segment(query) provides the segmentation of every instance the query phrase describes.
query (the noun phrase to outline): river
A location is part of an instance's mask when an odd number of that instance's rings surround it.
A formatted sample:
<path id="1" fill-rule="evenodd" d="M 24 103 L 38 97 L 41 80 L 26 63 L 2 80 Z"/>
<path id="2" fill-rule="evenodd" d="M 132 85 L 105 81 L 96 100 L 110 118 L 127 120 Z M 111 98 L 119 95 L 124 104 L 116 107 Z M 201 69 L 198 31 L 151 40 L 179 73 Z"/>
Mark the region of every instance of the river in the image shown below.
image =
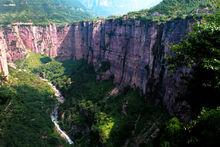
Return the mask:
<path id="1" fill-rule="evenodd" d="M 74 143 L 71 139 L 66 133 L 66 132 L 61 129 L 58 122 L 58 113 L 59 105 L 64 103 L 65 100 L 61 93 L 52 83 L 45 79 L 40 78 L 42 79 L 42 80 L 47 82 L 53 90 L 55 94 L 56 98 L 58 102 L 55 106 L 50 116 L 53 123 L 54 123 L 56 131 L 58 132 L 60 136 L 64 139 L 70 144 L 74 144 Z"/>
<path id="2" fill-rule="evenodd" d="M 53 123 L 54 123 L 56 131 L 58 132 L 60 136 L 64 139 L 70 144 L 74 144 L 74 143 L 71 139 L 67 134 L 67 133 L 60 128 L 58 120 L 58 113 L 59 105 L 64 103 L 65 100 L 60 91 L 50 82 L 46 79 L 39 77 L 41 80 L 47 82 L 50 87 L 51 87 L 55 94 L 56 98 L 58 102 L 55 106 L 50 116 Z M 25 62 L 25 59 L 21 65 L 22 68 Z M 29 56 L 29 52 L 25 58 L 26 60 Z M 21 71 L 27 72 L 26 70 L 18 69 Z M 16 69 L 16 65 L 14 68 Z"/>

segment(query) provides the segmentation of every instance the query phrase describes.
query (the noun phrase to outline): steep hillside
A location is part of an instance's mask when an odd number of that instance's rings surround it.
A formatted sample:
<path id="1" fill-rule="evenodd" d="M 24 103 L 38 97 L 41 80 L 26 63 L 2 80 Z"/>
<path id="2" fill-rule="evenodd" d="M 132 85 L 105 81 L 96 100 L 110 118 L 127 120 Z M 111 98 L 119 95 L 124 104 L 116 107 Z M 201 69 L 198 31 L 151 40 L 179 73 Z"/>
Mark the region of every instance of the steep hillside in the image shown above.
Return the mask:
<path id="1" fill-rule="evenodd" d="M 68 23 L 76 21 L 83 20 L 90 18 L 90 16 L 85 7 L 77 0 L 0 0 L 0 24 L 9 24 L 15 22 L 32 22 L 36 24 L 47 24 L 51 22 L 56 23 Z"/>
<path id="2" fill-rule="evenodd" d="M 40 81 L 38 77 L 37 77 L 32 74 L 22 71 L 14 70 L 10 70 L 10 79 L 6 84 L 1 82 L 0 89 L 0 146 L 31 146 L 35 145 L 42 146 L 58 146 L 61 144 L 66 144 L 59 137 L 59 135 L 52 129 L 54 128 L 50 118 L 50 114 L 55 104 L 55 98 L 53 92 L 46 82 Z"/>
<path id="3" fill-rule="evenodd" d="M 217 0 L 163 0 L 161 3 L 152 8 L 148 10 L 147 9 L 136 12 L 134 12 L 128 13 L 127 17 L 137 19 L 154 20 L 161 21 L 165 21 L 169 20 L 173 18 L 179 17 L 184 18 L 187 16 L 191 15 L 191 16 L 196 14 L 197 16 L 203 14 L 211 13 L 212 11 L 216 9 L 217 5 Z"/>

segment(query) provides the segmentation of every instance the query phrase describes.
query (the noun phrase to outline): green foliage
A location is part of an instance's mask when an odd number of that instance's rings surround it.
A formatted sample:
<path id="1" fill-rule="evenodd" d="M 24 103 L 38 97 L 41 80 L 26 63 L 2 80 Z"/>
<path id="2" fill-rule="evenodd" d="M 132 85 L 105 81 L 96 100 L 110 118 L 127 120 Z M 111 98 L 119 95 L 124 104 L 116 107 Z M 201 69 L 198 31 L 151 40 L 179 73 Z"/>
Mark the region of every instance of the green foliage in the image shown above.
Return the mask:
<path id="1" fill-rule="evenodd" d="M 183 124 L 176 118 L 172 118 L 165 127 L 165 128 L 161 134 L 162 134 L 159 141 L 161 147 L 165 147 L 176 146 L 180 147 L 189 146 L 202 146 L 206 147 L 213 146 L 219 146 L 220 144 L 219 138 L 220 134 L 220 129 L 219 131 L 220 125 L 220 108 L 212 109 L 203 108 L 201 112 L 196 119 L 193 120 L 189 123 Z"/>
<path id="2" fill-rule="evenodd" d="M 219 131 L 220 125 L 220 108 L 212 109 L 203 108 L 200 114 L 197 119 L 192 122 L 187 128 L 190 133 L 190 136 L 187 142 L 192 145 L 207 146 L 213 146 L 220 145 L 219 136 L 220 138 L 220 129 Z"/>
<path id="3" fill-rule="evenodd" d="M 17 63 L 18 68 L 28 70 L 34 70 L 32 69 L 37 68 L 44 64 L 49 62 L 53 60 L 48 57 L 40 54 L 33 53 L 29 53 L 26 58 L 22 60 L 16 61 L 16 65 Z"/>
<path id="4" fill-rule="evenodd" d="M 48 85 L 40 80 L 35 76 L 31 74 L 18 71 L 10 70 L 10 81 L 0 86 L 0 142 L 1 146 L 56 146 L 64 143 L 59 139 L 57 134 L 53 130 L 53 125 L 50 119 L 50 114 L 55 104 L 55 98 L 53 97 L 54 93 Z"/>
<path id="5" fill-rule="evenodd" d="M 220 95 L 220 40 L 219 14 L 219 10 L 214 14 L 208 16 L 195 26 L 193 32 L 189 34 L 189 36 L 179 44 L 173 46 L 174 56 L 170 57 L 169 61 L 170 65 L 170 69 L 176 69 L 187 68 L 192 70 L 189 76 L 184 75 L 183 80 L 186 80 L 188 88 L 187 93 L 181 98 L 189 101 L 193 109 L 195 117 L 201 111 L 197 118 L 196 118 L 189 123 L 182 124 L 175 118 L 170 121 L 165 128 L 160 138 L 161 146 L 219 146 L 220 144 L 219 140 L 220 134 L 219 126 L 220 122 L 220 109 L 215 107 L 218 107 L 220 103 L 219 95 Z M 202 108 L 203 107 L 209 107 L 207 108 Z"/>
<path id="6" fill-rule="evenodd" d="M 63 119 L 62 124 L 65 130 L 69 130 L 72 126 L 67 124 L 74 124 L 80 128 L 84 126 L 86 128 L 90 128 L 90 133 L 89 137 L 84 134 L 77 133 L 73 136 L 78 144 L 82 144 L 86 146 L 91 145 L 104 144 L 108 146 L 122 146 L 126 139 L 132 136 L 132 129 L 139 135 L 144 132 L 143 129 L 144 126 L 146 132 L 158 118 L 164 113 L 161 109 L 157 109 L 153 107 L 149 107 L 149 105 L 144 103 L 144 99 L 136 91 L 130 90 L 127 92 L 116 97 L 108 97 L 110 91 L 113 87 L 112 81 L 106 81 L 96 82 L 95 77 L 87 79 L 84 75 L 86 82 L 82 82 L 78 76 L 83 74 L 87 74 L 85 70 L 82 70 L 74 75 L 73 76 L 73 84 L 71 88 L 70 88 L 72 92 L 69 92 L 66 101 L 62 107 L 61 111 L 65 114 Z M 136 128 L 134 127 L 135 123 L 134 123 L 139 117 L 138 123 Z"/>
<path id="7" fill-rule="evenodd" d="M 83 6 L 78 0 L 21 0 L 14 0 L 8 1 L 4 0 L 0 0 L 0 24 L 9 24 L 17 22 L 32 22 L 35 24 L 45 25 L 51 23 L 55 23 L 62 24 L 89 19 L 91 17 L 90 15 Z"/>
<path id="8" fill-rule="evenodd" d="M 171 119 L 170 119 L 164 128 L 164 130 L 162 130 L 162 136 L 160 138 L 160 146 L 162 147 L 166 147 L 179 146 L 183 145 L 184 139 L 185 139 L 184 136 L 185 136 L 183 127 L 185 126 L 180 122 L 180 120 L 178 118 L 174 117 Z"/>
<path id="9" fill-rule="evenodd" d="M 50 62 L 34 67 L 31 71 L 40 75 L 42 75 L 56 85 L 62 92 L 66 99 L 64 104 L 60 106 L 60 112 L 62 112 L 62 116 L 59 124 L 73 137 L 77 145 L 86 146 L 91 145 L 104 144 L 110 146 L 121 146 L 125 142 L 127 138 L 132 136 L 132 128 L 136 133 L 136 135 L 143 134 L 143 125 L 146 132 L 158 118 L 160 118 L 161 114 L 165 114 L 161 108 L 152 107 L 144 102 L 144 98 L 138 94 L 138 92 L 131 90 L 120 95 L 111 97 L 109 93 L 113 88 L 114 86 L 112 81 L 96 81 L 96 73 L 91 65 L 87 64 L 87 62 L 82 60 L 78 61 L 70 61 L 60 62 L 53 60 Z M 109 67 L 109 63 L 103 63 L 103 68 L 108 69 Z M 70 82 L 64 82 L 63 77 L 70 79 Z M 134 126 L 134 122 L 138 119 L 138 120 L 136 129 Z M 80 129 L 69 132 L 73 127 Z M 165 119 L 166 115 L 161 118 Z M 38 58 L 39 61 L 42 58 Z"/>
<path id="10" fill-rule="evenodd" d="M 143 10 L 136 12 L 132 12 L 128 13 L 127 17 L 132 19 L 145 20 L 152 20 L 158 22 L 165 22 L 171 19 L 180 18 L 184 18 L 187 16 L 191 16 L 196 14 L 197 16 L 205 14 L 215 10 L 217 7 L 217 1 L 215 0 L 163 0 L 161 3 L 152 8 L 148 10 Z"/>
<path id="11" fill-rule="evenodd" d="M 174 63 L 174 66 L 180 66 L 184 65 L 188 67 L 192 67 L 194 63 L 198 63 L 204 68 L 210 69 L 213 70 L 217 70 L 217 66 L 214 64 L 218 64 L 219 57 L 220 53 L 218 46 L 219 42 L 219 35 L 220 27 L 213 23 L 206 23 L 204 24 L 198 25 L 194 28 L 194 32 L 191 33 L 186 40 L 184 40 L 181 44 L 175 45 L 173 46 L 173 50 L 176 54 L 176 58 L 174 58 L 174 61 L 177 57 L 179 59 L 178 62 Z"/>
<path id="12" fill-rule="evenodd" d="M 106 143 L 109 139 L 111 134 L 112 129 L 114 125 L 114 120 L 109 116 L 105 113 L 103 112 L 99 112 L 95 114 L 95 118 L 96 122 L 92 127 L 92 131 L 96 132 L 97 130 L 99 133 L 99 137 L 100 135 L 101 141 L 102 143 Z"/>
<path id="13" fill-rule="evenodd" d="M 71 83 L 70 75 L 71 70 L 67 70 L 75 66 L 74 63 L 70 63 L 73 62 L 70 60 L 62 62 L 59 62 L 44 55 L 33 53 L 31 53 L 27 55 L 27 57 L 23 60 L 17 61 L 17 66 L 22 69 L 24 69 L 35 74 L 36 74 L 41 77 L 49 80 L 53 82 L 54 85 L 61 89 L 65 90 Z"/>
<path id="14" fill-rule="evenodd" d="M 199 109 L 203 106 L 207 106 L 211 107 L 214 106 L 218 106 L 220 103 L 219 97 L 220 93 L 220 51 L 220 31 L 219 22 L 216 23 L 216 20 L 219 19 L 219 15 L 217 14 L 208 17 L 207 19 L 203 20 L 203 22 L 195 27 L 193 32 L 181 43 L 173 46 L 173 50 L 176 56 L 170 58 L 170 68 L 175 68 L 184 67 L 192 69 L 191 78 L 189 77 L 186 78 L 188 83 L 188 92 L 185 99 L 188 99 L 194 107 Z"/>
<path id="15" fill-rule="evenodd" d="M 166 127 L 166 132 L 168 132 L 169 136 L 172 136 L 178 134 L 182 131 L 182 125 L 178 118 L 175 117 L 171 119 L 168 123 Z"/>
<path id="16" fill-rule="evenodd" d="M 212 10 L 216 7 L 216 0 L 163 0 L 160 4 L 156 6 L 149 11 L 151 14 L 157 12 L 160 14 L 170 16 L 174 16 L 187 15 L 191 13 L 196 13 L 197 9 L 200 9 L 208 7 Z"/>
<path id="17" fill-rule="evenodd" d="M 115 96 L 110 96 L 109 94 L 114 87 L 113 81 L 96 81 L 96 73 L 93 67 L 83 60 L 77 61 L 68 61 L 60 62 L 52 59 L 48 62 L 42 62 L 45 57 L 40 55 L 32 54 L 26 60 L 20 63 L 24 63 L 26 69 L 35 73 L 48 79 L 57 86 L 65 97 L 65 103 L 60 106 L 60 126 L 73 138 L 77 145 L 82 146 L 94 146 L 101 144 L 108 146 L 122 146 L 128 138 L 132 141 L 135 140 L 134 136 L 143 136 L 149 129 L 153 131 L 158 127 L 166 120 L 167 116 L 161 107 L 155 107 L 145 102 L 145 99 L 136 90 L 128 89 L 125 92 Z M 108 62 L 102 62 L 101 67 L 102 71 L 108 70 L 110 66 Z M 62 82 L 64 77 L 68 78 L 70 82 Z M 39 61 L 30 62 L 30 58 L 34 58 Z M 150 138 L 148 142 L 153 142 Z"/>
<path id="18" fill-rule="evenodd" d="M 111 65 L 109 61 L 103 61 L 102 63 L 101 61 L 101 66 L 98 71 L 99 72 L 105 72 L 110 69 Z"/>
<path id="19" fill-rule="evenodd" d="M 8 102 L 12 99 L 11 98 L 16 96 L 16 91 L 13 89 L 9 87 L 3 86 L 1 86 L 1 91 L 2 91 L 4 92 L 1 92 L 0 99 L 0 104 L 2 105 L 6 105 L 4 104 L 10 103 Z"/>

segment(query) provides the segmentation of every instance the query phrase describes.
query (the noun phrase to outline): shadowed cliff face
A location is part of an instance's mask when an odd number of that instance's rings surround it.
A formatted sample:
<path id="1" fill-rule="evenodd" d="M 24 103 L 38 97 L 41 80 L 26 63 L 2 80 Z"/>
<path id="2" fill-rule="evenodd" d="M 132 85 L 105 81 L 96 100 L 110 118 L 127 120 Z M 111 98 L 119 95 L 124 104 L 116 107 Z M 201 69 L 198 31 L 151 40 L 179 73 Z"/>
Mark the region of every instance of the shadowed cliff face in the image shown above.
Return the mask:
<path id="1" fill-rule="evenodd" d="M 170 45 L 174 43 L 178 43 L 192 28 L 193 21 L 190 17 L 184 20 L 179 19 L 171 21 L 161 25 L 151 22 L 144 22 L 132 20 L 105 20 L 94 22 L 84 22 L 63 27 L 59 27 L 52 25 L 44 27 L 40 26 L 15 26 L 3 28 L 1 32 L 4 36 L 7 47 L 7 55 L 9 61 L 14 61 L 25 56 L 28 50 L 38 53 L 46 54 L 53 57 L 57 57 L 61 59 L 87 59 L 89 63 L 92 63 L 97 70 L 100 68 L 102 62 L 108 61 L 111 65 L 109 70 L 102 74 L 101 78 L 104 78 L 114 76 L 114 81 L 122 86 L 128 86 L 141 89 L 147 97 L 152 97 L 155 99 L 162 99 L 171 112 L 177 108 L 173 107 L 176 105 L 175 99 L 180 85 L 182 85 L 179 74 L 171 75 L 167 73 L 166 61 L 165 60 L 166 56 L 170 54 Z"/>

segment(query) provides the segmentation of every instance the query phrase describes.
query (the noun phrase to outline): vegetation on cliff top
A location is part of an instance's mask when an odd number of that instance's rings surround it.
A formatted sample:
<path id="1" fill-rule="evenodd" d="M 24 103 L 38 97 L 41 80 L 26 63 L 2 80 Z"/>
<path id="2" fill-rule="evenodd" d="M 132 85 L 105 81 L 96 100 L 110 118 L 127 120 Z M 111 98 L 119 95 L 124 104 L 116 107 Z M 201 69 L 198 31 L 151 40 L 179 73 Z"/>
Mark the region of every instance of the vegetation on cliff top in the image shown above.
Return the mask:
<path id="1" fill-rule="evenodd" d="M 163 0 L 161 3 L 150 9 L 146 9 L 139 11 L 135 12 L 131 12 L 126 15 L 122 16 L 126 18 L 141 20 L 151 20 L 159 22 L 164 22 L 172 19 L 179 18 L 184 18 L 187 16 L 191 16 L 196 15 L 198 16 L 203 14 L 212 13 L 217 7 L 217 0 Z M 114 18 L 118 18 L 118 17 L 116 17 Z M 121 17 L 119 17 L 120 18 L 123 18 Z"/>
<path id="2" fill-rule="evenodd" d="M 83 5 L 82 5 L 80 1 L 76 0 L 0 0 L 0 24 L 4 25 L 19 22 L 24 22 L 22 23 L 30 22 L 42 25 L 52 23 L 63 24 L 68 23 L 72 23 L 77 21 L 88 20 L 92 18 L 92 16 Z M 175 18 L 184 18 L 187 16 L 197 14 L 195 15 L 200 15 L 206 13 L 210 13 L 214 11 L 216 7 L 217 0 L 163 0 L 161 3 L 150 9 L 146 9 L 139 11 L 135 12 L 131 12 L 126 15 L 117 17 L 118 16 L 108 17 L 111 18 L 115 18 L 122 19 L 123 17 L 133 19 L 137 19 L 146 21 L 147 20 L 151 20 L 155 21 L 162 22 Z"/>

